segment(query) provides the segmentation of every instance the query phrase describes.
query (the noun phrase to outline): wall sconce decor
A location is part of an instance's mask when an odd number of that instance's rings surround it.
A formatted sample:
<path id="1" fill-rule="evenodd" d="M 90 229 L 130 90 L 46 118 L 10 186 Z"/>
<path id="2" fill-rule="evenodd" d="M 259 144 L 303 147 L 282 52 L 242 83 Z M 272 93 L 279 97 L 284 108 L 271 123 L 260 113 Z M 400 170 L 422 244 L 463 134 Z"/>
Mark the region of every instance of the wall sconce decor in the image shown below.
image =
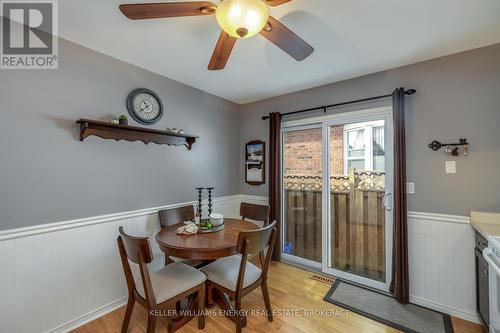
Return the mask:
<path id="1" fill-rule="evenodd" d="M 460 154 L 460 148 L 464 149 L 463 150 L 463 155 L 466 156 L 468 155 L 469 142 L 468 144 L 466 137 L 462 139 L 461 140 L 460 138 L 458 143 L 442 143 L 436 140 L 435 140 L 428 145 L 428 147 L 434 151 L 437 151 L 444 147 L 445 147 L 445 153 L 449 155 L 455 156 L 459 156 Z"/>

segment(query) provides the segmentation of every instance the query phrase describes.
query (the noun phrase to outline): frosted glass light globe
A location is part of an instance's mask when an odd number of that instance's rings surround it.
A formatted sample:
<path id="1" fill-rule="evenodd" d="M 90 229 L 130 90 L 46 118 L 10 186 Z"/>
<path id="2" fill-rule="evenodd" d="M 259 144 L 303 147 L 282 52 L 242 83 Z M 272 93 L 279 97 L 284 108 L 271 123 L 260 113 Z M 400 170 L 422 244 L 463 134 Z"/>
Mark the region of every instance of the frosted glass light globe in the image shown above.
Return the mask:
<path id="1" fill-rule="evenodd" d="M 259 33 L 263 29 L 267 22 L 269 14 L 268 6 L 261 0 L 222 0 L 218 5 L 216 11 L 216 19 L 223 30 L 231 36 L 237 38 L 249 38 Z"/>

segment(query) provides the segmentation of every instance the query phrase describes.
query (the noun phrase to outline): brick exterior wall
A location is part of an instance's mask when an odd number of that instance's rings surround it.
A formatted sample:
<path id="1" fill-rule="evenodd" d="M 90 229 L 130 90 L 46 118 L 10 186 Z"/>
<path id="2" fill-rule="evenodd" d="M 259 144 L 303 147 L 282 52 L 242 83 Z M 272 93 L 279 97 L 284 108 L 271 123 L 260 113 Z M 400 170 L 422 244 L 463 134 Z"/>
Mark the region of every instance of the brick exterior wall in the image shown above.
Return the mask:
<path id="1" fill-rule="evenodd" d="M 331 176 L 337 176 L 344 175 L 344 126 L 335 126 L 330 129 L 330 160 Z"/>
<path id="2" fill-rule="evenodd" d="M 322 176 L 322 131 L 320 127 L 319 129 L 313 129 L 301 130 L 290 132 L 286 132 L 284 138 L 284 170 L 285 176 L 290 175 Z M 330 147 L 330 165 L 332 175 L 343 175 L 344 160 L 343 159 L 343 126 L 336 126 L 331 128 L 330 136 L 331 140 Z"/>

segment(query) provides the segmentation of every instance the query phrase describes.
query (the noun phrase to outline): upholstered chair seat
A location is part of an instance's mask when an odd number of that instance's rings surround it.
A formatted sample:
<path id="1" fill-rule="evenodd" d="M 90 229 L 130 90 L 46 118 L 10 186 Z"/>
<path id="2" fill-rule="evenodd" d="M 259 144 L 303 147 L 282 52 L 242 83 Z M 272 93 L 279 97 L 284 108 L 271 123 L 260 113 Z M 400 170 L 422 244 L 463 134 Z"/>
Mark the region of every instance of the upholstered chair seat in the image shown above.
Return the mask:
<path id="1" fill-rule="evenodd" d="M 151 282 L 156 303 L 160 303 L 186 291 L 206 281 L 206 276 L 198 270 L 190 266 L 180 262 L 174 262 L 165 266 L 165 256 L 159 254 L 152 262 L 148 264 L 148 268 L 150 275 Z M 138 265 L 134 264 L 129 261 L 133 276 L 135 281 L 141 281 L 140 273 L 140 269 Z M 146 298 L 144 291 L 143 284 L 140 283 L 136 284 L 136 289 L 141 297 Z"/>
<path id="2" fill-rule="evenodd" d="M 236 286 L 242 258 L 241 254 L 223 258 L 213 262 L 202 268 L 201 271 L 206 274 L 209 280 L 232 291 L 236 291 Z M 256 282 L 261 276 L 262 272 L 260 268 L 249 262 L 246 262 L 245 273 L 242 287 L 245 288 Z"/>
<path id="3" fill-rule="evenodd" d="M 175 307 L 176 310 L 181 310 L 182 300 L 188 300 L 186 309 L 191 310 L 198 309 L 198 328 L 203 329 L 205 325 L 204 311 L 205 305 L 205 286 L 206 276 L 198 270 L 181 262 L 173 262 L 165 266 L 166 255 L 161 254 L 154 256 L 149 241 L 148 237 L 136 237 L 126 234 L 124 228 L 120 226 L 117 241 L 129 295 L 121 332 L 127 333 L 135 302 L 143 306 L 148 312 L 147 333 L 154 333 L 158 316 L 155 310 L 169 310 Z M 167 332 L 172 333 L 191 320 L 192 316 L 185 316 L 180 312 L 165 315 L 168 320 Z"/>
<path id="4" fill-rule="evenodd" d="M 230 310 L 234 310 L 236 314 L 232 319 L 236 325 L 236 333 L 241 333 L 247 322 L 246 316 L 241 310 L 241 302 L 242 298 L 256 288 L 261 287 L 267 315 L 268 321 L 273 321 L 272 309 L 267 284 L 267 275 L 276 238 L 277 231 L 275 227 L 276 221 L 262 229 L 247 231 L 243 231 L 238 234 L 237 255 L 232 256 L 220 259 L 207 265 L 200 270 L 207 275 L 208 296 L 207 301 L 211 306 L 214 300 L 213 295 L 216 294 L 218 300 L 223 302 Z M 248 258 L 253 255 L 259 255 L 261 268 L 248 261 Z M 234 300 L 234 305 L 230 303 L 229 298 Z"/>

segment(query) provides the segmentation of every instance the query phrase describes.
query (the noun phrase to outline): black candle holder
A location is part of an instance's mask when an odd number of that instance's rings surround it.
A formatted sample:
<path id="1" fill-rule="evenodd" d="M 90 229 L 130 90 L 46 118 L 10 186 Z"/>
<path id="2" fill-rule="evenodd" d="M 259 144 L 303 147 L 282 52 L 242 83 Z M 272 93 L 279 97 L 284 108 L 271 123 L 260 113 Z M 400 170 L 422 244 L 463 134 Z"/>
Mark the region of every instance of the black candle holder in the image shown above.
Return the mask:
<path id="1" fill-rule="evenodd" d="M 201 220 L 202 212 L 202 192 L 204 189 L 203 187 L 199 187 L 195 189 L 198 191 L 198 202 L 197 211 L 200 218 Z"/>
<path id="2" fill-rule="evenodd" d="M 210 218 L 210 216 L 212 212 L 212 192 L 214 189 L 214 187 L 205 188 L 208 190 L 208 215 Z"/>

